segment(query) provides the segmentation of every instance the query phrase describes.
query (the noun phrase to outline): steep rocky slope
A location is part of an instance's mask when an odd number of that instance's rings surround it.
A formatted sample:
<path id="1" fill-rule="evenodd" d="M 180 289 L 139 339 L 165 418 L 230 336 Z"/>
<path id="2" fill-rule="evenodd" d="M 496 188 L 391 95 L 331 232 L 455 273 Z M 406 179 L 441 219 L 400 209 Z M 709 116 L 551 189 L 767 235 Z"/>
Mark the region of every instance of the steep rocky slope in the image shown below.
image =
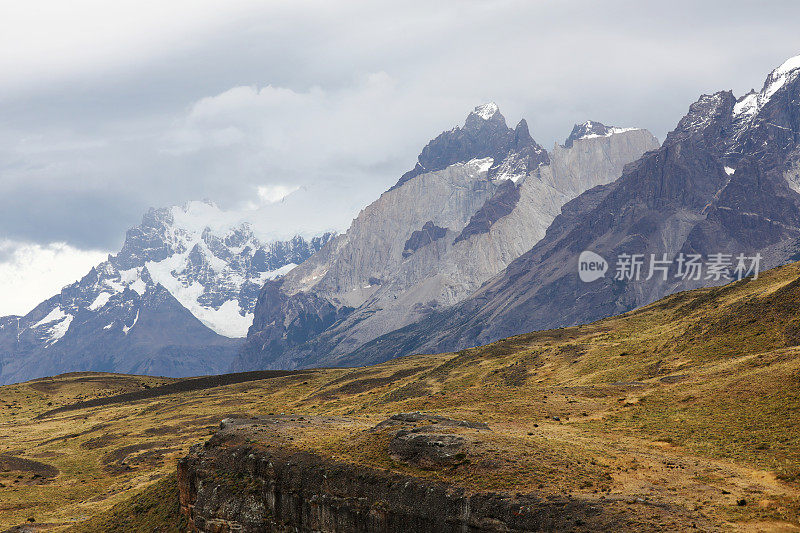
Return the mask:
<path id="1" fill-rule="evenodd" d="M 94 268 L 80 280 L 66 287 L 56 296 L 40 304 L 25 316 L 0 318 L 0 383 L 8 383 L 61 372 L 88 370 L 179 376 L 218 373 L 227 369 L 251 323 L 258 292 L 265 281 L 285 273 L 320 249 L 333 235 L 327 234 L 307 241 L 299 236 L 287 241 L 262 241 L 248 223 L 229 223 L 220 209 L 210 203 L 191 202 L 185 206 L 148 211 L 139 226 L 129 230 L 120 252 Z"/>
<path id="2" fill-rule="evenodd" d="M 549 154 L 534 141 L 524 120 L 511 130 L 494 104 L 485 104 L 472 111 L 463 126 L 441 134 L 424 148 L 415 169 L 405 174 L 395 186 L 362 211 L 345 234 L 340 235 L 307 262 L 279 280 L 267 283 L 259 298 L 247 345 L 233 369 L 278 368 L 331 364 L 371 340 L 461 301 L 540 240 L 563 204 L 589 188 L 614 181 L 622 172 L 623 166 L 659 144 L 646 130 L 609 128 L 594 122 L 600 133 L 591 128 L 573 135 L 570 149 L 556 145 Z"/>
<path id="3" fill-rule="evenodd" d="M 761 270 L 796 258 L 800 248 L 800 199 L 797 182 L 800 157 L 800 58 L 791 59 L 770 74 L 761 90 L 737 99 L 728 90 L 700 97 L 658 150 L 644 155 L 615 182 L 586 192 L 565 206 L 548 231 L 546 237 L 463 303 L 361 347 L 344 363 L 374 362 L 409 353 L 432 353 L 485 343 L 511 334 L 588 322 L 633 309 L 676 291 L 700 286 L 721 284 L 737 277 L 738 255 L 751 258 L 761 254 Z M 583 250 L 591 250 L 609 261 L 608 275 L 588 284 L 579 280 L 578 259 Z M 616 268 L 622 254 L 638 255 L 643 264 L 640 277 L 628 270 L 619 273 Z M 700 274 L 687 276 L 680 262 L 700 254 L 704 266 Z M 667 261 L 670 270 L 649 272 L 652 257 Z M 718 276 L 707 267 L 715 254 L 723 254 Z M 749 269 L 754 261 L 748 259 L 745 266 Z"/>

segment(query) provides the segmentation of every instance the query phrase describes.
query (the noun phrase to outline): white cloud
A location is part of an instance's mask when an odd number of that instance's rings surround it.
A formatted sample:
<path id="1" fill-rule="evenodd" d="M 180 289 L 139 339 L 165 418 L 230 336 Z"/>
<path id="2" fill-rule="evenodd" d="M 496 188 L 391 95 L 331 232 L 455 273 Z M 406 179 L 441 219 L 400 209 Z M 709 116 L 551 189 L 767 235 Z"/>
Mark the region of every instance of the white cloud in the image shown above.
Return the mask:
<path id="1" fill-rule="evenodd" d="M 265 203 L 274 203 L 280 201 L 293 192 L 299 190 L 300 186 L 274 185 L 266 185 L 257 187 L 257 193 L 260 200 Z"/>
<path id="2" fill-rule="evenodd" d="M 476 97 L 441 94 L 421 94 L 419 87 L 402 84 L 385 71 L 357 75 L 351 80 L 334 88 L 314 86 L 302 91 L 276 85 L 235 87 L 215 95 L 199 99 L 165 134 L 160 145 L 163 153 L 186 160 L 198 159 L 229 162 L 230 166 L 220 169 L 221 174 L 235 175 L 240 184 L 249 183 L 255 186 L 259 200 L 264 201 L 266 192 L 290 183 L 292 187 L 313 186 L 322 182 L 339 184 L 342 192 L 355 184 L 364 206 L 396 181 L 402 172 L 411 168 L 422 146 L 439 132 L 461 123 L 473 106 L 482 101 Z M 237 191 L 226 191 L 241 205 L 251 205 L 250 189 L 241 186 Z M 330 209 L 335 209 L 340 198 L 329 198 Z M 223 184 L 220 176 L 209 179 Z"/>
<path id="3" fill-rule="evenodd" d="M 737 94 L 760 84 L 768 71 L 798 51 L 796 21 L 800 15 L 800 2 L 775 0 L 768 9 L 753 10 L 744 0 L 637 2 L 626 0 L 555 2 L 519 0 L 473 0 L 386 2 L 371 0 L 228 1 L 202 0 L 75 0 L 0 1 L 0 107 L 0 237 L 25 242 L 65 241 L 79 248 L 115 249 L 147 207 L 181 204 L 190 199 L 211 198 L 225 209 L 258 208 L 279 194 L 277 187 L 302 187 L 279 203 L 296 208 L 295 219 L 278 219 L 284 234 L 298 221 L 306 227 L 340 227 L 414 165 L 415 156 L 429 139 L 463 121 L 467 112 L 482 101 L 495 100 L 511 124 L 525 116 L 536 139 L 547 147 L 565 138 L 574 123 L 593 118 L 611 124 L 646 127 L 662 138 L 700 93 L 733 87 Z"/>
<path id="4" fill-rule="evenodd" d="M 0 69 L 4 74 L 0 88 L 19 90 L 34 83 L 46 82 L 65 75 L 81 75 L 101 68 L 114 69 L 144 62 L 169 51 L 190 49 L 194 42 L 212 29 L 240 21 L 255 12 L 263 9 L 263 3 L 250 0 L 228 0 L 223 3 L 212 0 L 116 0 L 112 2 L 101 0 L 31 0 L 23 2 L 3 1 L 0 19 Z"/>
<path id="5" fill-rule="evenodd" d="M 459 122 L 476 103 L 480 103 L 477 98 L 439 95 L 422 96 L 414 87 L 403 87 L 386 72 L 380 71 L 356 77 L 352 82 L 334 89 L 324 89 L 315 85 L 304 92 L 272 85 L 262 87 L 248 86 L 234 87 L 217 95 L 203 98 L 192 105 L 187 115 L 167 134 L 165 150 L 171 153 L 188 153 L 236 146 L 252 152 L 273 167 L 266 166 L 265 171 L 285 166 L 297 173 L 313 170 L 318 173 L 326 167 L 335 170 L 351 170 L 341 164 L 346 161 L 353 165 L 369 166 L 386 160 L 388 154 L 400 154 L 409 159 L 407 164 L 413 167 L 413 155 L 444 124 L 453 125 L 452 116 Z M 419 137 L 409 135 L 409 131 L 419 132 Z"/>
<path id="6" fill-rule="evenodd" d="M 51 243 L 46 245 L 0 240 L 0 257 L 5 258 L 0 264 L 0 316 L 13 314 L 24 315 L 42 301 L 56 294 L 66 285 L 82 277 L 94 266 L 106 259 L 107 252 L 79 250 L 64 243 Z"/>

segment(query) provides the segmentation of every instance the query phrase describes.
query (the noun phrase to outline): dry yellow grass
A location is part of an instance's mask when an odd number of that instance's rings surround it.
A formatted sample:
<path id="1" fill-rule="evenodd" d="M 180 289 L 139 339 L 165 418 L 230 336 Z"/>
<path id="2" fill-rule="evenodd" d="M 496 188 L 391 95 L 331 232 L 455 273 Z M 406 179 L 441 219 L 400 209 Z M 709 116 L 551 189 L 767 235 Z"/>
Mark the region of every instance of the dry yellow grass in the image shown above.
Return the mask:
<path id="1" fill-rule="evenodd" d="M 800 266 L 794 264 L 762 274 L 758 280 L 675 295 L 633 313 L 589 325 L 519 336 L 458 353 L 408 357 L 367 368 L 315 370 L 307 373 L 60 413 L 38 419 L 36 415 L 73 402 L 165 384 L 174 380 L 102 374 L 71 375 L 0 388 L 0 530 L 32 519 L 61 530 L 124 502 L 173 471 L 176 462 L 192 444 L 204 441 L 226 416 L 285 415 L 294 420 L 280 431 L 291 444 L 355 463 L 457 483 L 476 490 L 502 490 L 675 504 L 727 527 L 748 531 L 797 529 L 800 518 L 800 326 Z M 482 431 L 470 461 L 451 469 L 423 471 L 394 461 L 386 454 L 386 435 L 367 431 L 395 412 L 421 411 L 488 423 L 492 431 Z"/>

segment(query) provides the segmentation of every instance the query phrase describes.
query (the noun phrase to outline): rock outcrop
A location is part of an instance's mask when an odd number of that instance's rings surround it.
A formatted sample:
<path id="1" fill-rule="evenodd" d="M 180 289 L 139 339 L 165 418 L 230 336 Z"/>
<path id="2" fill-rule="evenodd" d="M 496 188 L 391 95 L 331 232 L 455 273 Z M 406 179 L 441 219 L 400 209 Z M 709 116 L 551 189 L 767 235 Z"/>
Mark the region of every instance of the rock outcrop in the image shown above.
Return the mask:
<path id="1" fill-rule="evenodd" d="M 434 480 L 435 471 L 449 472 L 471 454 L 471 438 L 463 432 L 490 431 L 482 423 L 471 429 L 469 423 L 416 413 L 395 416 L 358 437 L 369 447 L 381 447 L 387 432 L 392 436 L 382 453 L 405 464 L 424 468 L 432 478 L 407 475 L 380 468 L 333 459 L 321 453 L 312 453 L 292 444 L 292 433 L 302 426 L 352 424 L 352 420 L 321 417 L 226 419 L 217 433 L 205 445 L 196 444 L 178 465 L 179 506 L 192 531 L 207 533 L 316 532 L 399 533 L 573 531 L 653 531 L 654 523 L 709 525 L 679 506 L 641 501 L 634 511 L 624 500 L 595 495 L 570 495 L 496 492 L 466 480 L 463 485 Z M 481 462 L 484 468 L 491 468 L 490 462 Z"/>
<path id="2" fill-rule="evenodd" d="M 181 507 L 193 531 L 223 533 L 238 531 L 242 533 L 283 532 L 337 532 L 388 533 L 501 532 L 554 530 L 571 525 L 597 513 L 590 505 L 568 498 L 558 501 L 543 500 L 533 496 L 516 496 L 489 493 L 474 494 L 446 484 L 426 481 L 329 460 L 311 453 L 281 448 L 262 450 L 244 445 L 225 447 L 216 444 L 208 447 L 194 446 L 188 458 L 179 462 L 178 475 Z"/>
<path id="3" fill-rule="evenodd" d="M 489 429 L 487 424 L 455 420 L 441 416 L 418 413 L 403 413 L 394 415 L 374 428 L 375 432 L 387 428 L 396 429 L 389 440 L 388 453 L 393 460 L 423 469 L 435 469 L 459 465 L 466 460 L 470 445 L 475 440 L 467 435 L 450 433 L 451 428 Z"/>

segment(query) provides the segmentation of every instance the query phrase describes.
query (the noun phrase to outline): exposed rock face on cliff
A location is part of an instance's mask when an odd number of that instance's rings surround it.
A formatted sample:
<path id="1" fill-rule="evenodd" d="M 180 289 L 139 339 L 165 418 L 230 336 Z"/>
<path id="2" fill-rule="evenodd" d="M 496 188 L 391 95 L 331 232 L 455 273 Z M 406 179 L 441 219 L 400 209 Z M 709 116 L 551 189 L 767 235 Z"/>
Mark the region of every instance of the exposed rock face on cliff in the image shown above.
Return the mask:
<path id="1" fill-rule="evenodd" d="M 179 484 L 181 503 L 193 530 L 203 532 L 224 532 L 261 533 L 267 531 L 395 533 L 492 532 L 514 532 L 552 530 L 574 523 L 571 519 L 594 514 L 589 506 L 573 500 L 547 501 L 532 497 L 491 494 L 467 495 L 466 491 L 439 483 L 434 483 L 330 461 L 306 452 L 272 449 L 268 453 L 245 446 L 235 448 L 203 450 L 194 448 L 191 455 L 179 464 Z M 229 482 L 226 478 L 238 478 L 238 482 Z"/>
<path id="2" fill-rule="evenodd" d="M 178 463 L 178 480 L 181 510 L 192 530 L 206 533 L 307 532 L 401 533 L 571 531 L 628 531 L 651 530 L 647 523 L 661 522 L 670 515 L 678 523 L 686 523 L 686 512 L 668 505 L 649 506 L 644 503 L 635 513 L 625 512 L 626 503 L 595 498 L 590 500 L 565 496 L 499 493 L 434 481 L 335 460 L 297 448 L 273 435 L 276 426 L 298 423 L 330 425 L 349 423 L 346 419 L 300 418 L 300 422 L 279 418 L 225 419 L 221 430 L 204 445 L 193 446 L 188 456 Z M 466 457 L 464 442 L 475 440 L 446 432 L 448 428 L 459 427 L 459 422 L 440 417 L 414 419 L 401 415 L 376 428 L 373 439 L 379 440 L 380 429 L 395 435 L 386 452 L 402 461 L 432 469 L 451 468 Z M 485 425 L 472 429 L 487 431 Z"/>
<path id="3" fill-rule="evenodd" d="M 251 323 L 256 300 L 264 282 L 288 271 L 320 249 L 333 235 L 328 233 L 308 240 L 298 236 L 284 241 L 261 238 L 250 224 L 239 221 L 232 223 L 224 218 L 227 214 L 209 202 L 190 202 L 186 206 L 151 210 L 145 214 L 140 225 L 129 230 L 120 252 L 92 269 L 88 274 L 38 306 L 24 316 L 0 318 L 0 384 L 66 372 L 87 370 L 175 376 L 221 373 L 227 370 Z"/>
<path id="4" fill-rule="evenodd" d="M 538 242 L 566 202 L 590 188 L 613 181 L 622 173 L 623 167 L 659 144 L 646 130 L 606 128 L 606 134 L 585 135 L 572 141 L 571 149 L 556 145 L 549 154 L 534 141 L 524 120 L 511 130 L 495 105 L 478 106 L 468 117 L 464 126 L 441 134 L 422 151 L 417 166 L 359 215 L 346 233 L 337 237 L 311 259 L 281 279 L 267 283 L 260 296 L 246 346 L 233 368 L 237 370 L 256 368 L 292 368 L 300 366 L 334 365 L 365 343 L 460 302 Z"/>
<path id="5" fill-rule="evenodd" d="M 659 150 L 647 153 L 614 182 L 591 190 L 565 205 L 543 239 L 463 303 L 360 347 L 348 362 L 378 361 L 409 353 L 433 353 L 482 344 L 514 334 L 588 322 L 628 311 L 676 291 L 709 285 L 719 285 L 734 279 L 738 255 L 751 258 L 761 254 L 760 270 L 798 259 L 800 251 L 800 197 L 798 183 L 800 152 L 800 57 L 791 59 L 770 74 L 761 90 L 737 99 L 728 91 L 705 95 L 695 102 Z M 578 257 L 584 249 L 596 252 L 609 261 L 609 274 L 587 284 L 578 278 Z M 707 264 L 714 254 L 720 254 L 720 277 L 704 268 L 699 276 L 688 275 L 684 261 L 696 254 Z M 637 255 L 645 262 L 639 276 L 626 269 L 621 277 L 616 267 L 622 254 Z M 669 271 L 648 272 L 653 257 L 666 262 Z M 591 133 L 576 132 L 575 147 L 580 137 L 600 135 L 595 127 Z M 744 264 L 750 270 L 752 260 Z"/>

